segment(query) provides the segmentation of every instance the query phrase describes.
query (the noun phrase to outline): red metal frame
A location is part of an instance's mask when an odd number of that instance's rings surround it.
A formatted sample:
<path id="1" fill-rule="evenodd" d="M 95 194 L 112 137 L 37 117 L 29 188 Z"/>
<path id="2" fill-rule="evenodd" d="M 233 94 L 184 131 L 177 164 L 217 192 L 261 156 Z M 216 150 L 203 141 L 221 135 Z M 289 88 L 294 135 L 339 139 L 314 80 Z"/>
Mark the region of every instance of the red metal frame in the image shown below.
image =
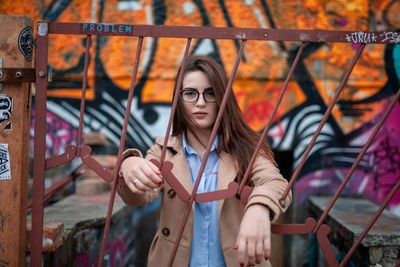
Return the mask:
<path id="1" fill-rule="evenodd" d="M 38 22 L 38 30 L 36 68 L 36 100 L 34 148 L 34 184 L 32 210 L 31 262 L 32 266 L 40 266 L 42 261 L 41 254 L 43 227 L 43 218 L 44 196 L 52 193 L 44 190 L 44 171 L 70 161 L 79 156 L 83 163 L 108 182 L 112 182 L 112 187 L 99 261 L 99 266 L 102 266 L 117 184 L 123 184 L 123 180 L 117 177 L 122 160 L 122 156 L 125 140 L 142 45 L 144 37 L 185 38 L 187 41 L 182 65 L 185 65 L 189 52 L 192 38 L 223 39 L 236 39 L 242 41 L 210 139 L 192 193 L 187 192 L 177 178 L 172 173 L 173 163 L 165 161 L 166 145 L 171 128 L 173 115 L 175 111 L 179 92 L 176 89 L 166 133 L 160 161 L 153 161 L 160 168 L 165 179 L 176 192 L 180 199 L 186 203 L 186 209 L 168 266 L 172 265 L 193 201 L 205 202 L 239 196 L 242 202 L 246 203 L 252 189 L 245 185 L 262 142 L 265 138 L 273 119 L 300 58 L 304 47 L 307 42 L 330 42 L 361 43 L 332 100 L 328 107 L 320 124 L 293 175 L 280 201 L 281 206 L 286 207 L 285 200 L 298 176 L 325 123 L 330 115 L 350 75 L 366 44 L 387 44 L 398 42 L 391 32 L 366 32 L 342 31 L 257 29 L 245 28 L 179 26 L 136 25 L 82 23 Z M 254 40 L 263 41 L 296 41 L 301 43 L 299 50 L 290 70 L 274 108 L 253 155 L 241 183 L 231 182 L 226 189 L 200 194 L 196 194 L 204 168 L 217 132 L 225 105 L 233 83 L 246 42 Z M 91 148 L 81 144 L 87 80 L 87 72 L 89 64 L 91 35 L 125 36 L 139 38 L 130 88 L 118 153 L 116 168 L 114 174 L 105 168 L 91 156 Z M 50 159 L 45 159 L 46 113 L 48 42 L 49 34 L 78 34 L 87 36 L 82 91 L 80 117 L 77 145 L 69 145 L 65 147 L 66 152 Z M 318 241 L 329 266 L 339 266 L 327 237 L 330 231 L 330 226 L 323 224 L 329 211 L 334 204 L 370 145 L 400 96 L 399 90 L 364 147 L 325 211 L 317 222 L 312 218 L 307 218 L 304 224 L 292 224 L 272 225 L 271 229 L 274 234 L 302 234 L 315 233 Z M 363 233 L 339 265 L 343 267 L 394 195 L 400 186 L 399 181 L 389 195 L 384 203 L 365 229 Z M 182 72 L 178 78 L 177 85 L 182 84 Z"/>

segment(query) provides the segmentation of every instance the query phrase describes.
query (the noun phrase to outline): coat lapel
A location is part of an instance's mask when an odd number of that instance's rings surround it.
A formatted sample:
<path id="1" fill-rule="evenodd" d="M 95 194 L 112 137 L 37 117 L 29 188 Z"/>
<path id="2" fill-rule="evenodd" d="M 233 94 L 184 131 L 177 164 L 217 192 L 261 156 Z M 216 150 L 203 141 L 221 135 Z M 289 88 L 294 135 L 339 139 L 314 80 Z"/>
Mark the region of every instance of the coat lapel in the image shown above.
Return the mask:
<path id="1" fill-rule="evenodd" d="M 183 186 L 188 193 L 191 194 L 193 189 L 193 185 L 191 177 L 191 173 L 187 162 L 186 157 L 183 151 L 182 138 L 181 136 L 169 136 L 167 146 L 169 148 L 174 152 L 171 153 L 177 153 L 172 156 L 166 159 L 166 160 L 170 161 L 173 165 L 172 172 L 179 181 Z M 164 138 L 160 138 L 155 141 L 162 147 L 163 146 Z"/>
<path id="2" fill-rule="evenodd" d="M 191 173 L 185 156 L 183 151 L 181 150 L 176 154 L 169 160 L 173 165 L 173 167 L 172 172 L 175 176 L 181 183 L 188 193 L 191 194 L 193 189 L 193 185 L 191 177 Z"/>
<path id="3" fill-rule="evenodd" d="M 217 190 L 220 190 L 227 189 L 230 182 L 234 181 L 236 174 L 236 169 L 233 158 L 228 154 L 224 152 L 221 152 L 219 157 L 218 170 L 218 179 Z M 218 202 L 218 213 L 220 217 L 221 209 L 225 201 L 225 199 Z"/>

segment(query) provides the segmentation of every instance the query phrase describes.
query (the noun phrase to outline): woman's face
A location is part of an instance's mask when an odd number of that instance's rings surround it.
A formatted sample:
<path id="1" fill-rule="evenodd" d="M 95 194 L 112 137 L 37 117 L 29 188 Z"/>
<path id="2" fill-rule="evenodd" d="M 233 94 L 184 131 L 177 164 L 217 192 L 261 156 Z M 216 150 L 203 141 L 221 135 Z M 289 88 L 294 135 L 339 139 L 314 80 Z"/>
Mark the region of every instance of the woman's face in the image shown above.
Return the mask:
<path id="1" fill-rule="evenodd" d="M 204 73 L 200 71 L 192 71 L 185 74 L 182 84 L 181 98 L 185 111 L 196 124 L 199 128 L 204 130 L 208 129 L 212 129 L 217 115 L 217 104 L 215 101 L 215 97 L 213 89 L 208 79 Z M 214 100 L 214 104 L 209 102 Z M 191 102 L 184 101 L 189 99 Z M 198 95 L 197 102 L 196 99 L 197 93 Z M 191 124 L 189 127 L 193 127 Z"/>

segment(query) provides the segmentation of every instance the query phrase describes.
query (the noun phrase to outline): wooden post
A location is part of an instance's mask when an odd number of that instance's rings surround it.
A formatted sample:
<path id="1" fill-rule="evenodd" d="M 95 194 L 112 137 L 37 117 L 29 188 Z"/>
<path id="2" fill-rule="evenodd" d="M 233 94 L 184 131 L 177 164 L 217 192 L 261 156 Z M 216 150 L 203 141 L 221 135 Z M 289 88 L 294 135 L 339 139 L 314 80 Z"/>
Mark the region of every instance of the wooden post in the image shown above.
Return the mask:
<path id="1" fill-rule="evenodd" d="M 33 31 L 33 20 L 25 16 L 0 15 L 0 72 L 0 126 L 0 267 L 17 266 L 25 266 L 26 248 L 27 191 L 30 118 L 31 95 L 29 82 L 26 82 L 26 73 L 24 69 L 32 69 Z M 20 71 L 6 72 L 12 68 L 20 68 Z"/>

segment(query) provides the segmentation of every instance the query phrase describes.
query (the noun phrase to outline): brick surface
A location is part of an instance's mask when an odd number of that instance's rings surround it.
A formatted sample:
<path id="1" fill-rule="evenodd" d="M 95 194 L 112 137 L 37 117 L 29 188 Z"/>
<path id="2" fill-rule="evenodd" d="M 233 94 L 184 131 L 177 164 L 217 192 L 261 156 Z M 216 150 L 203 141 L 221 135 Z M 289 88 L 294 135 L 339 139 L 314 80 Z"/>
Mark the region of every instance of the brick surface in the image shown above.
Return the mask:
<path id="1" fill-rule="evenodd" d="M 43 234 L 42 251 L 45 252 L 52 252 L 56 250 L 60 245 L 62 245 L 64 234 L 64 223 L 60 222 L 45 222 L 44 225 L 43 230 Z M 31 247 L 31 231 L 32 227 L 31 222 L 27 222 L 27 232 L 26 230 L 27 238 L 27 251 L 29 251 L 30 253 Z"/>
<path id="2" fill-rule="evenodd" d="M 97 132 L 91 132 L 93 133 L 89 133 L 85 134 L 84 139 L 85 144 L 90 145 L 96 145 L 103 146 L 107 145 L 108 142 L 106 137 L 103 133 Z"/>

